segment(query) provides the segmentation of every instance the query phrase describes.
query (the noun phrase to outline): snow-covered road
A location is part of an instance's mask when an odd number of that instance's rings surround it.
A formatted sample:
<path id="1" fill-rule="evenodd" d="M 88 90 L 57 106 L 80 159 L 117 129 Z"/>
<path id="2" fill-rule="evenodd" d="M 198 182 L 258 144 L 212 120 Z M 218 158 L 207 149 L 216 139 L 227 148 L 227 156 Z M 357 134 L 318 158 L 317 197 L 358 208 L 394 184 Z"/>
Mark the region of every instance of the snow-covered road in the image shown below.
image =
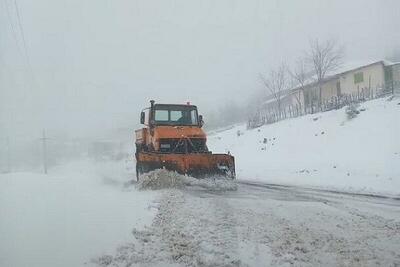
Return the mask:
<path id="1" fill-rule="evenodd" d="M 217 191 L 196 187 L 187 187 L 183 189 L 165 189 L 157 202 L 158 212 L 151 226 L 142 231 L 134 231 L 134 238 L 131 243 L 120 247 L 114 255 L 104 255 L 99 260 L 100 265 L 121 266 L 291 266 L 387 266 L 400 266 L 400 200 L 382 197 L 344 194 L 294 187 L 248 183 L 239 183 L 237 191 Z"/>

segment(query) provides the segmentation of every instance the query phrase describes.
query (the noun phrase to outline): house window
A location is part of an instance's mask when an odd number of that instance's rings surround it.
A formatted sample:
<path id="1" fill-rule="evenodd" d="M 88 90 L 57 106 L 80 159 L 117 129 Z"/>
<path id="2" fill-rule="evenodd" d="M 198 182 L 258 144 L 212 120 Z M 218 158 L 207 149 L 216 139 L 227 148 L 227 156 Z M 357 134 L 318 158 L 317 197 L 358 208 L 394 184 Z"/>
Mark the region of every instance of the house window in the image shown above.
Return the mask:
<path id="1" fill-rule="evenodd" d="M 360 73 L 355 73 L 354 76 L 354 84 L 360 83 L 364 81 L 363 72 L 358 72 Z"/>

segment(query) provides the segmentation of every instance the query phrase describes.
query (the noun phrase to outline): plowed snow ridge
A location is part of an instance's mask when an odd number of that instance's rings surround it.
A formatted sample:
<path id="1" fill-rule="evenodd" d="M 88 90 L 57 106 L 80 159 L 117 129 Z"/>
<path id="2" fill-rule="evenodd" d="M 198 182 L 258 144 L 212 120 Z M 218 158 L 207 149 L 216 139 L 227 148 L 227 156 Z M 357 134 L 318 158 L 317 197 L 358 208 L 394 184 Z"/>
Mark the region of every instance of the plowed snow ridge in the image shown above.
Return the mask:
<path id="1" fill-rule="evenodd" d="M 182 189 L 188 187 L 198 187 L 213 191 L 228 191 L 237 190 L 237 185 L 235 181 L 231 179 L 222 177 L 212 177 L 204 179 L 197 179 L 192 177 L 179 174 L 175 172 L 171 172 L 164 169 L 160 169 L 141 175 L 140 179 L 136 187 L 140 190 L 144 190 L 148 189 L 155 190 L 169 188 L 180 188 Z"/>

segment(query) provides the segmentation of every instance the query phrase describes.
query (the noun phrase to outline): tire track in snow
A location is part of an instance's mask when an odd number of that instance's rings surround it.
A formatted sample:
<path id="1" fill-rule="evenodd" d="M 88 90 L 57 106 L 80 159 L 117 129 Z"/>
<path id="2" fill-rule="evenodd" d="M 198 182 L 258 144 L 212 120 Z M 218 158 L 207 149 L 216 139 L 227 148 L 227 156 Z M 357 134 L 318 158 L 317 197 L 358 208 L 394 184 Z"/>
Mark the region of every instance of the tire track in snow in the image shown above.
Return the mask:
<path id="1" fill-rule="evenodd" d="M 149 266 L 169 264 L 181 266 L 246 266 L 241 263 L 236 252 L 238 235 L 235 231 L 236 225 L 231 207 L 222 199 L 216 202 L 211 199 L 204 199 L 200 200 L 180 190 L 167 190 L 159 202 L 159 211 L 151 226 L 142 231 L 132 231 L 136 242 L 119 248 L 115 257 L 103 256 L 96 260 L 97 264 L 104 266 Z"/>
<path id="2" fill-rule="evenodd" d="M 158 204 L 158 213 L 151 226 L 143 231 L 133 231 L 135 241 L 118 249 L 116 256 L 104 256 L 96 262 L 104 266 L 277 266 L 374 266 L 378 265 L 391 266 L 400 265 L 400 242 L 399 219 L 391 220 L 373 213 L 365 212 L 362 200 L 352 201 L 346 197 L 342 199 L 334 195 L 297 191 L 256 188 L 242 184 L 237 192 L 214 192 L 206 190 L 165 190 Z M 394 212 L 399 212 L 398 207 L 388 205 Z"/>

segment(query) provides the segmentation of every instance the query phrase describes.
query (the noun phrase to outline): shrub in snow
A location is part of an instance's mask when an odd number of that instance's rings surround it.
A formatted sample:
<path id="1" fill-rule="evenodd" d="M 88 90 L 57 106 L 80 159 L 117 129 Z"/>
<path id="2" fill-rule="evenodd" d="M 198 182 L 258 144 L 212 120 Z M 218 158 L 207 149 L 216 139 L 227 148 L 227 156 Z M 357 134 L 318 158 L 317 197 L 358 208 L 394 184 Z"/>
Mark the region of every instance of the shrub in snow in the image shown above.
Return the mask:
<path id="1" fill-rule="evenodd" d="M 350 104 L 348 105 L 350 106 L 347 106 L 345 111 L 347 115 L 347 117 L 349 120 L 354 118 L 360 113 L 358 109 L 359 105 L 360 104 L 352 103 Z"/>
<path id="2" fill-rule="evenodd" d="M 387 97 L 387 101 L 392 101 L 393 100 L 395 96 L 393 95 L 391 96 L 388 98 Z"/>
<path id="3" fill-rule="evenodd" d="M 113 259 L 114 258 L 110 255 L 104 255 L 96 259 L 91 260 L 93 261 L 91 262 L 100 266 L 108 266 L 112 263 Z"/>

